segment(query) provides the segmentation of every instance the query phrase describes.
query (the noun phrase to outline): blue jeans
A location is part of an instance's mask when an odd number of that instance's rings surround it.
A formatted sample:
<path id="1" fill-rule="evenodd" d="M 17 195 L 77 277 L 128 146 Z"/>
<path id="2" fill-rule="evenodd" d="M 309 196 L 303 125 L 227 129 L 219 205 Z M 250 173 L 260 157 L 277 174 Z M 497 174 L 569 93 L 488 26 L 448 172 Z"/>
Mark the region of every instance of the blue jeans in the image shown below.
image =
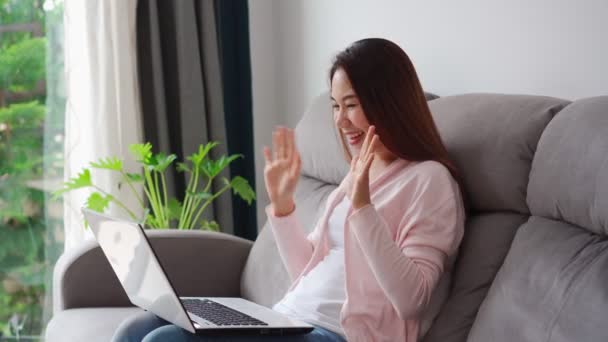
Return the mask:
<path id="1" fill-rule="evenodd" d="M 120 325 L 113 338 L 112 342 L 149 342 L 168 341 L 191 342 L 226 342 L 231 341 L 240 342 L 244 341 L 265 342 L 294 341 L 292 342 L 345 342 L 346 340 L 341 336 L 335 333 L 320 327 L 316 327 L 313 331 L 307 334 L 286 336 L 266 336 L 244 335 L 216 336 L 195 335 L 156 316 L 157 315 L 145 312 L 133 316 L 126 320 Z"/>

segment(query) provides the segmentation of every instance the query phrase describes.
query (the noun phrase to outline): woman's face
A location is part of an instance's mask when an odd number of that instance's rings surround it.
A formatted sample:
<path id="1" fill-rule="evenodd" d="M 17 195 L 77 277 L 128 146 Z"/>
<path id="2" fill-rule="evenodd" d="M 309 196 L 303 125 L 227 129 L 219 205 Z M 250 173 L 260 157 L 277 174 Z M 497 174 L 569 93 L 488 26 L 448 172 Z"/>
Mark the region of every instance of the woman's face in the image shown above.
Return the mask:
<path id="1" fill-rule="evenodd" d="M 363 142 L 368 129 L 370 125 L 366 117 L 355 92 L 345 71 L 340 68 L 334 74 L 331 81 L 331 99 L 335 124 L 344 136 L 347 144 L 353 156 L 359 154 Z M 379 147 L 377 151 L 383 156 L 392 155 L 379 140 Z"/>
<path id="2" fill-rule="evenodd" d="M 354 155 L 358 154 L 367 131 L 370 126 L 361 106 L 359 100 L 354 91 L 346 72 L 342 69 L 338 69 L 334 74 L 331 81 L 331 97 L 334 121 L 338 128 L 344 136 L 349 148 Z"/>

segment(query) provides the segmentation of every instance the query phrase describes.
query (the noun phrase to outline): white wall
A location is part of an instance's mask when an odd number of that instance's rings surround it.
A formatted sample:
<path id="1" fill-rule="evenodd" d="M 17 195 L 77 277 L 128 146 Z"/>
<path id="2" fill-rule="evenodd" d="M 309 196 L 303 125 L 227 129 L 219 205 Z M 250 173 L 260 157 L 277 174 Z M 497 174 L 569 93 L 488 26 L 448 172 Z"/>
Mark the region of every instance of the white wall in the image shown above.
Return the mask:
<path id="1" fill-rule="evenodd" d="M 491 92 L 547 95 L 569 99 L 608 94 L 608 1 L 604 0 L 463 0 L 459 1 L 439 0 L 414 1 L 396 0 L 250 0 L 250 13 L 254 93 L 254 117 L 257 132 L 268 141 L 271 126 L 277 123 L 284 123 L 294 127 L 310 99 L 328 87 L 327 72 L 334 54 L 354 41 L 366 37 L 384 37 L 397 42 L 408 54 L 416 67 L 425 89 L 443 96 L 471 92 Z"/>
<path id="2" fill-rule="evenodd" d="M 258 229 L 262 229 L 266 219 L 264 208 L 268 203 L 268 197 L 265 189 L 263 173 L 264 161 L 262 150 L 264 145 L 271 146 L 271 137 L 273 126 L 285 122 L 285 116 L 280 114 L 278 84 L 277 52 L 278 48 L 277 41 L 279 36 L 278 32 L 277 7 L 275 1 L 265 0 L 253 0 L 249 4 L 250 40 L 252 77 L 254 142 L 256 177 L 257 213 Z"/>

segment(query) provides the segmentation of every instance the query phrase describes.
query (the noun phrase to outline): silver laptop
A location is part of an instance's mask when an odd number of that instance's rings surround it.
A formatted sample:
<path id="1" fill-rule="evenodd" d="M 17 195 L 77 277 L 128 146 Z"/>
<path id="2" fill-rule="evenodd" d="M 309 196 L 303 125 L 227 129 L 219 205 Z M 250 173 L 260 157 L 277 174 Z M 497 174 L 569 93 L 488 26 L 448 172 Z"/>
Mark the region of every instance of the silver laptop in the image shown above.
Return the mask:
<path id="1" fill-rule="evenodd" d="M 178 297 L 173 287 L 149 242 L 142 227 L 138 224 L 119 220 L 82 208 L 83 213 L 90 226 L 93 233 L 127 295 L 133 304 L 158 316 L 192 333 L 228 334 L 283 335 L 308 333 L 314 329 L 312 325 L 291 318 L 265 307 L 241 298 L 221 297 Z"/>

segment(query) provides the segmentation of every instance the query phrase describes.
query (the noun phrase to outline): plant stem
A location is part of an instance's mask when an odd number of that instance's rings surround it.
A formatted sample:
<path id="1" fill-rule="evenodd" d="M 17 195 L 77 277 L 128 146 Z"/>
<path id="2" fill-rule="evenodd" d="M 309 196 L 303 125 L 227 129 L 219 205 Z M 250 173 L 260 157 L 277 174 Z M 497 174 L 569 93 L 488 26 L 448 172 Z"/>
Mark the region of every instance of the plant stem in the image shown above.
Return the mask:
<path id="1" fill-rule="evenodd" d="M 165 207 L 167 211 L 167 215 L 166 220 L 167 228 L 169 228 L 170 222 L 170 218 L 168 210 L 168 199 L 166 183 L 165 177 L 164 173 L 161 173 L 160 176 L 162 185 Z"/>
<path id="2" fill-rule="evenodd" d="M 185 226 L 186 229 L 189 229 L 192 223 L 192 218 L 194 213 L 202 200 L 201 198 L 196 199 L 195 200 L 193 196 L 190 203 L 190 207 L 188 208 L 186 225 Z M 197 169 L 196 174 L 196 178 L 194 186 L 192 190 L 192 193 L 196 193 L 196 192 L 198 185 L 199 172 Z"/>
<path id="3" fill-rule="evenodd" d="M 198 220 L 200 216 L 206 207 L 216 198 L 222 194 L 222 193 L 231 188 L 231 184 L 228 184 L 225 186 L 219 191 L 207 200 L 197 213 L 194 220 L 193 219 L 192 225 L 190 229 L 194 228 L 194 225 Z"/>
<path id="4" fill-rule="evenodd" d="M 145 194 L 149 201 L 151 206 L 152 206 L 152 212 L 151 216 L 154 217 L 155 217 L 153 213 L 155 212 L 154 205 L 153 201 L 151 200 L 152 196 L 148 190 L 146 186 L 144 186 L 144 190 Z"/>
<path id="5" fill-rule="evenodd" d="M 195 200 L 193 207 L 194 209 L 192 210 L 191 217 L 194 212 L 199 206 L 203 199 L 201 198 L 199 198 Z M 209 191 L 209 187 L 210 188 L 214 178 L 210 178 L 208 182 L 203 191 L 205 193 Z M 191 221 L 187 224 L 190 225 Z"/>
<path id="6" fill-rule="evenodd" d="M 153 171 L 153 176 L 155 193 L 157 201 L 157 206 L 159 209 L 159 216 L 160 224 L 167 226 L 166 225 L 165 219 L 164 206 L 162 200 L 158 179 L 158 173 L 157 171 Z"/>
<path id="7" fill-rule="evenodd" d="M 158 222 L 159 217 L 158 216 L 158 211 L 157 202 L 154 191 L 153 185 L 153 181 L 149 171 L 146 169 L 144 169 L 145 180 L 146 184 L 145 183 L 144 189 L 150 203 L 156 222 Z M 156 227 L 154 228 L 158 228 L 160 227 Z"/>
<path id="8" fill-rule="evenodd" d="M 146 208 L 145 207 L 143 200 L 139 195 L 135 189 L 133 185 L 124 171 L 121 171 L 122 176 L 123 176 L 127 183 L 129 187 L 138 201 L 142 208 Z"/>
<path id="9" fill-rule="evenodd" d="M 182 206 L 182 210 L 180 214 L 180 219 L 178 224 L 178 228 L 183 230 L 186 226 L 186 222 L 188 210 L 191 199 L 190 191 L 188 190 L 192 187 L 194 180 L 195 177 L 196 179 L 196 170 L 193 174 L 191 171 L 191 176 L 188 182 L 188 185 L 185 191 L 184 201 Z"/>
<path id="10" fill-rule="evenodd" d="M 110 196 L 112 202 L 113 201 L 114 202 L 124 210 L 128 213 L 133 220 L 137 220 L 136 215 L 130 210 L 119 200 L 102 189 L 95 185 L 92 186 L 98 191 L 102 193 L 107 196 Z"/>

